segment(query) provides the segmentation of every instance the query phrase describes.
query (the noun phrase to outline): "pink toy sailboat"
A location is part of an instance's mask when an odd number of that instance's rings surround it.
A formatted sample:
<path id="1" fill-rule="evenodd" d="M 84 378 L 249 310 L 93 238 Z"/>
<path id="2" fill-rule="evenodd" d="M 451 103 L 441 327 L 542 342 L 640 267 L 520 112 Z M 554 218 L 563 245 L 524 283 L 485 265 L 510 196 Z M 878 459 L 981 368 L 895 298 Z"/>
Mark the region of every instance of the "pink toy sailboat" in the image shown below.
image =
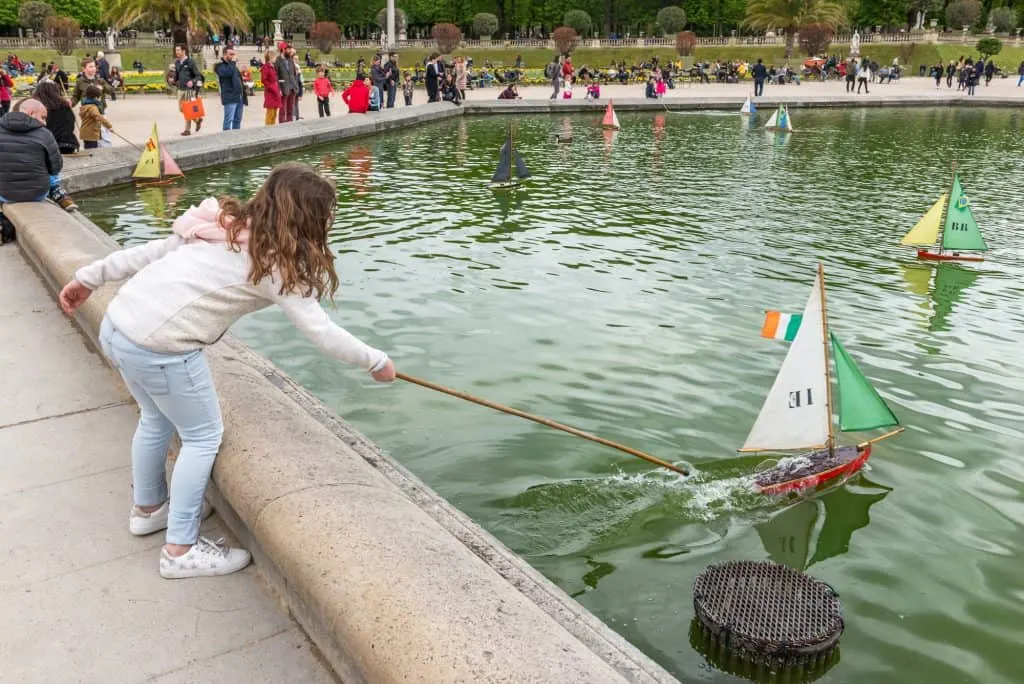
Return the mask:
<path id="1" fill-rule="evenodd" d="M 616 130 L 620 129 L 619 121 L 613 107 L 612 101 L 609 101 L 602 123 L 602 127 Z"/>

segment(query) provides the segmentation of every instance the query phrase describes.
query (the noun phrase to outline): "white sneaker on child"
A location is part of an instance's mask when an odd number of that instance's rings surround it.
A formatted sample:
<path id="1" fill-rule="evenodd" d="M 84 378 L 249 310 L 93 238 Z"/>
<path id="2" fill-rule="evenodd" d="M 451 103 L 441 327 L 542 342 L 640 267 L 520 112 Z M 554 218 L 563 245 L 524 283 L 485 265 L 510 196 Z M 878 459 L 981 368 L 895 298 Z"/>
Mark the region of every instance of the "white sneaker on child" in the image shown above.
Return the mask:
<path id="1" fill-rule="evenodd" d="M 244 549 L 227 547 L 223 538 L 214 541 L 201 536 L 186 554 L 176 557 L 171 556 L 164 547 L 161 551 L 159 567 L 161 577 L 168 579 L 175 579 L 224 575 L 236 572 L 246 567 L 251 562 L 251 555 Z"/>
<path id="2" fill-rule="evenodd" d="M 169 500 L 163 503 L 160 508 L 150 513 L 145 513 L 137 506 L 133 506 L 130 514 L 129 527 L 131 534 L 138 536 L 145 536 L 166 529 L 168 525 L 169 507 Z M 210 516 L 213 510 L 211 505 L 204 498 L 202 510 L 201 520 L 204 520 Z"/>

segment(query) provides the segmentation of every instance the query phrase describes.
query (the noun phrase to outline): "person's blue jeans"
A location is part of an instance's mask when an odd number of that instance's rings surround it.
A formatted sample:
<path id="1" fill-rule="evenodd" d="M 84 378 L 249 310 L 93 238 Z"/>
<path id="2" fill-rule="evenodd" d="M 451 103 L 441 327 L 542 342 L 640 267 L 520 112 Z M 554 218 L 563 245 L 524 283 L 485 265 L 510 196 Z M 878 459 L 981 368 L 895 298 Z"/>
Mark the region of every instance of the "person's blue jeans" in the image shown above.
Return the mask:
<path id="1" fill-rule="evenodd" d="M 140 419 L 131 445 L 134 504 L 142 506 L 156 506 L 169 499 L 165 472 L 169 443 L 175 431 L 180 436 L 181 448 L 171 477 L 169 515 L 166 540 L 169 544 L 192 545 L 198 540 L 203 499 L 223 434 L 222 417 L 211 373 L 202 349 L 180 354 L 158 353 L 137 345 L 124 337 L 105 316 L 101 325 L 99 340 L 103 352 L 120 373 L 140 409 Z"/>
<path id="2" fill-rule="evenodd" d="M 236 130 L 240 129 L 242 119 L 244 110 L 244 104 L 240 102 L 238 103 L 223 104 L 224 111 L 223 128 L 224 131 L 231 130 Z"/>
<path id="3" fill-rule="evenodd" d="M 1021 74 L 1019 77 L 1017 86 L 1020 87 L 1023 82 L 1024 84 L 1024 74 Z"/>

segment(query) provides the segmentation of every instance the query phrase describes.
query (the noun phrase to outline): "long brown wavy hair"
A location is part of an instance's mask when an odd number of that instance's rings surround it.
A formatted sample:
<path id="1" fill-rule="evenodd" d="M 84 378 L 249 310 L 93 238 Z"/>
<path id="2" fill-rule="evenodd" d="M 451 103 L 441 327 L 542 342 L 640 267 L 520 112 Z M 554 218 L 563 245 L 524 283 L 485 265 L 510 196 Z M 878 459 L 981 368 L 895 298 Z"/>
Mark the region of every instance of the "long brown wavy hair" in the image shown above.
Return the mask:
<path id="1" fill-rule="evenodd" d="M 248 280 L 256 285 L 268 276 L 280 282 L 279 293 L 333 298 L 339 284 L 334 265 L 334 256 L 327 242 L 327 234 L 335 216 L 336 192 L 334 185 L 309 166 L 301 163 L 285 163 L 274 168 L 263 185 L 247 203 L 231 197 L 222 198 L 220 220 L 234 249 L 239 250 L 238 233 L 247 226 L 250 231 L 248 249 L 251 263 Z"/>

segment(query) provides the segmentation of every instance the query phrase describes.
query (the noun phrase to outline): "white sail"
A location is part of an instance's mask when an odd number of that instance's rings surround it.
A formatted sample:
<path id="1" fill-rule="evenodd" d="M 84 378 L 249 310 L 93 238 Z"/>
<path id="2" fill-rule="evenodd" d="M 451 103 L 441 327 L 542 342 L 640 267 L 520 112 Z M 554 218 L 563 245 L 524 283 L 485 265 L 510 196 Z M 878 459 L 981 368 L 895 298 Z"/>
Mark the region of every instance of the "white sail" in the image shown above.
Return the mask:
<path id="1" fill-rule="evenodd" d="M 743 114 L 751 114 L 751 101 L 749 95 L 745 100 L 741 108 L 740 113 Z"/>
<path id="2" fill-rule="evenodd" d="M 822 315 L 822 285 L 820 277 L 816 279 L 804 311 L 801 325 L 742 450 L 792 450 L 821 447 L 827 444 L 831 418 L 827 402 L 825 342 Z"/>
<path id="3" fill-rule="evenodd" d="M 770 130 L 774 128 L 776 125 L 778 113 L 778 109 L 772 113 L 770 118 L 767 122 L 765 128 Z"/>

